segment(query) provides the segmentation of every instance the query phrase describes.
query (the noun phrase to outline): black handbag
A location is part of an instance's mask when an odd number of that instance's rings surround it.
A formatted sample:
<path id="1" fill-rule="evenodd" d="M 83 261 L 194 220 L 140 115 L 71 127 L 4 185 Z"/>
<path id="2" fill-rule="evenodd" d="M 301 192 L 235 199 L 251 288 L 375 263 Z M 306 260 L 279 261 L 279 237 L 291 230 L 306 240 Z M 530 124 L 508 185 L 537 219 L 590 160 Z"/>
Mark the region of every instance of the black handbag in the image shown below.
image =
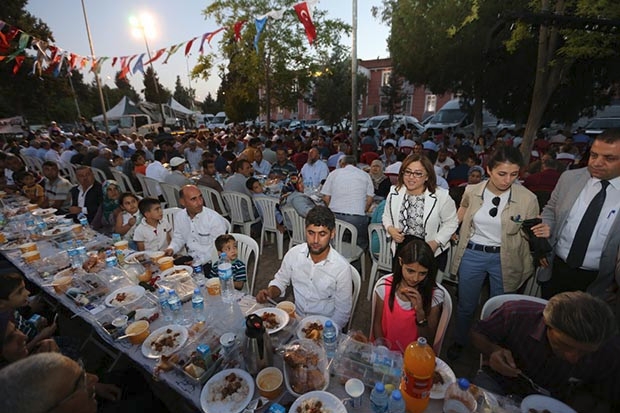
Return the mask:
<path id="1" fill-rule="evenodd" d="M 528 239 L 531 254 L 532 255 L 536 264 L 540 258 L 544 257 L 552 251 L 552 247 L 546 238 L 540 238 L 535 236 L 532 230 L 532 227 L 543 222 L 540 218 L 533 218 L 525 220 L 521 223 L 521 227 Z"/>

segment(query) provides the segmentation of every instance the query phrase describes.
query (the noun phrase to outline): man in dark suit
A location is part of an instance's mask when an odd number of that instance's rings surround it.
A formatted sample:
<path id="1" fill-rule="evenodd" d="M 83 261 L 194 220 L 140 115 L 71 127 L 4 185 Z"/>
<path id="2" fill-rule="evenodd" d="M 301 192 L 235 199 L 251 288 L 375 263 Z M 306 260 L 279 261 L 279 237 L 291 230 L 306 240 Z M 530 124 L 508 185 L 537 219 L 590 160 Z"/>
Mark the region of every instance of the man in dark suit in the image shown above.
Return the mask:
<path id="1" fill-rule="evenodd" d="M 71 205 L 69 211 L 71 217 L 75 217 L 81 213 L 85 213 L 90 224 L 93 220 L 99 207 L 103 202 L 102 185 L 95 181 L 94 175 L 91 169 L 86 166 L 79 166 L 76 171 L 76 178 L 80 184 L 70 189 L 71 201 Z"/>

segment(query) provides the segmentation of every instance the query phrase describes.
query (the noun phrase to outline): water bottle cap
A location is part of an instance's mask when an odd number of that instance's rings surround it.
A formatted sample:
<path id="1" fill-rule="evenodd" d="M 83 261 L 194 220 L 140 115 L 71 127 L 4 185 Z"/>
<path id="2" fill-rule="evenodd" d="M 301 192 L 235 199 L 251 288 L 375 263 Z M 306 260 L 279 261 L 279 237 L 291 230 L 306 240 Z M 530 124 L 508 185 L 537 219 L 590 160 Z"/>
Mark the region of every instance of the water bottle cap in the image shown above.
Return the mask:
<path id="1" fill-rule="evenodd" d="M 166 292 L 166 290 L 162 287 L 161 286 L 158 290 L 158 294 L 162 294 Z"/>
<path id="2" fill-rule="evenodd" d="M 327 328 L 329 328 L 333 327 L 333 324 L 331 320 L 327 320 L 325 324 L 326 329 Z"/>
<path id="3" fill-rule="evenodd" d="M 227 258 L 227 254 L 224 252 L 223 251 L 220 255 L 221 258 Z"/>
<path id="4" fill-rule="evenodd" d="M 194 294 L 199 294 L 201 293 L 199 288 L 195 288 L 194 290 Z"/>
<path id="5" fill-rule="evenodd" d="M 461 390 L 466 391 L 469 389 L 470 385 L 469 381 L 465 378 L 459 378 L 457 381 L 458 385 Z"/>
<path id="6" fill-rule="evenodd" d="M 385 387 L 383 383 L 381 382 L 376 382 L 375 385 L 375 390 L 380 393 L 383 393 L 385 391 Z"/>
<path id="7" fill-rule="evenodd" d="M 177 294 L 175 290 L 173 289 L 171 289 L 169 293 L 171 295 L 175 295 Z"/>
<path id="8" fill-rule="evenodd" d="M 402 399 L 402 395 L 400 391 L 400 390 L 395 389 L 394 391 L 393 389 L 391 396 L 393 400 L 397 400 L 397 401 Z"/>

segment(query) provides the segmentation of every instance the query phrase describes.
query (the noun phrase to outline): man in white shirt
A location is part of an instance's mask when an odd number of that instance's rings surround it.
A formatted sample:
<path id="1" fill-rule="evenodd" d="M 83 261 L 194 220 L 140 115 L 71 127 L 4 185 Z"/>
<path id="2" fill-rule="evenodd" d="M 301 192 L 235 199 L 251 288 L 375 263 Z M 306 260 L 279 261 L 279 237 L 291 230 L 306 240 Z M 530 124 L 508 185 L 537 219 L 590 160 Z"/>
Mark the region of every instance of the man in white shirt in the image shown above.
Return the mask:
<path id="1" fill-rule="evenodd" d="M 218 258 L 217 251 L 215 247 L 215 240 L 218 236 L 226 233 L 229 228 L 229 223 L 216 212 L 205 207 L 203 198 L 199 189 L 193 185 L 188 185 L 181 188 L 179 202 L 185 209 L 177 213 L 174 218 L 174 230 L 171 242 L 165 251 L 166 255 L 170 256 L 180 251 L 183 246 L 187 247 L 188 254 L 192 259 L 192 265 L 202 265 L 210 271 L 210 263 Z"/>
<path id="2" fill-rule="evenodd" d="M 436 172 L 441 171 L 440 177 L 446 178 L 450 169 L 454 168 L 455 164 L 454 160 L 448 156 L 448 152 L 446 148 L 441 148 L 438 152 L 438 156 L 435 165 Z"/>
<path id="3" fill-rule="evenodd" d="M 374 187 L 369 174 L 357 168 L 355 156 L 346 155 L 340 159 L 341 168 L 333 171 L 329 174 L 322 188 L 321 192 L 324 201 L 335 214 L 336 218 L 350 223 L 356 227 L 358 232 L 357 237 L 357 245 L 365 250 L 368 246 L 368 222 L 369 218 L 366 214 L 372 204 L 374 195 Z"/>
<path id="4" fill-rule="evenodd" d="M 184 155 L 190 167 L 192 172 L 199 172 L 201 169 L 202 156 L 203 152 L 204 152 L 202 148 L 197 147 L 197 143 L 196 139 L 192 138 L 188 142 L 188 147 L 184 151 Z"/>
<path id="5" fill-rule="evenodd" d="M 44 161 L 50 161 L 54 162 L 59 163 L 61 162 L 60 153 L 60 146 L 61 145 L 56 142 L 52 142 L 50 146 L 50 148 L 46 153 L 44 157 Z"/>
<path id="6" fill-rule="evenodd" d="M 306 164 L 302 167 L 301 172 L 304 185 L 307 186 L 319 187 L 322 181 L 328 177 L 329 170 L 326 164 L 320 160 L 320 156 L 319 152 L 316 148 L 312 148 L 308 153 L 308 159 Z"/>
<path id="7" fill-rule="evenodd" d="M 154 161 L 147 166 L 146 171 L 146 176 L 153 179 L 157 180 L 159 182 L 164 182 L 166 176 L 170 174 L 170 171 L 163 166 L 163 162 L 167 162 L 166 153 L 162 150 L 156 150 L 154 154 Z"/>
<path id="8" fill-rule="evenodd" d="M 184 173 L 184 169 L 186 164 L 186 160 L 180 157 L 173 157 L 170 161 L 171 173 L 167 174 L 164 178 L 163 182 L 180 188 L 180 187 L 191 184 L 190 180 L 186 177 Z"/>
<path id="9" fill-rule="evenodd" d="M 263 158 L 263 153 L 260 149 L 256 149 L 254 155 L 254 162 L 251 164 L 256 174 L 268 176 L 270 172 L 272 164 Z"/>
<path id="10" fill-rule="evenodd" d="M 280 268 L 267 288 L 258 292 L 255 299 L 260 303 L 264 303 L 269 298 L 284 297 L 288 285 L 292 286 L 295 299 L 297 314 L 301 317 L 316 314 L 328 317 L 341 328 L 346 326 L 351 315 L 352 301 L 352 284 L 351 267 L 347 260 L 330 246 L 330 241 L 335 235 L 335 216 L 327 207 L 317 206 L 308 212 L 306 219 L 306 243 L 295 246 L 288 251 L 283 260 Z"/>

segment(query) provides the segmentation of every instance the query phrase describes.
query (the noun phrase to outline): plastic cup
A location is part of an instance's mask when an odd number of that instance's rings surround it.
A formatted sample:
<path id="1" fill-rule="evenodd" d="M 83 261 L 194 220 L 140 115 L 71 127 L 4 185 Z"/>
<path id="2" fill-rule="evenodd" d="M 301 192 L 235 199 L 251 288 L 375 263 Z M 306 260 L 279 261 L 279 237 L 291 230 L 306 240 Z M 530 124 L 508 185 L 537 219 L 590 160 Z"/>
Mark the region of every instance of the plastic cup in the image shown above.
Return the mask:
<path id="1" fill-rule="evenodd" d="M 283 310 L 288 314 L 290 318 L 295 318 L 296 316 L 296 306 L 293 302 L 289 301 L 282 301 L 276 305 L 276 308 L 279 308 Z"/>
<path id="2" fill-rule="evenodd" d="M 27 209 L 31 212 L 39 208 L 40 207 L 36 204 L 33 204 L 31 203 L 27 205 Z"/>
<path id="3" fill-rule="evenodd" d="M 73 277 L 71 276 L 64 276 L 58 278 L 53 281 L 51 285 L 53 286 L 54 290 L 57 294 L 62 294 L 66 292 L 71 284 Z"/>
<path id="4" fill-rule="evenodd" d="M 115 249 L 118 250 L 127 250 L 129 249 L 128 242 L 127 240 L 122 240 L 115 243 L 114 244 Z"/>
<path id="5" fill-rule="evenodd" d="M 164 257 L 165 255 L 166 254 L 162 251 L 156 251 L 154 252 L 145 254 L 154 262 L 157 262 L 159 259 Z"/>
<path id="6" fill-rule="evenodd" d="M 30 251 L 23 254 L 22 253 L 22 257 L 25 263 L 31 263 L 33 262 L 41 259 L 40 252 L 37 250 L 33 251 Z"/>
<path id="7" fill-rule="evenodd" d="M 164 271 L 173 267 L 174 265 L 174 259 L 171 257 L 164 257 L 157 260 L 157 261 L 159 268 L 160 271 Z"/>
<path id="8" fill-rule="evenodd" d="M 5 243 L 7 241 L 6 237 L 4 233 L 0 232 L 0 243 Z"/>
<path id="9" fill-rule="evenodd" d="M 147 269 L 142 273 L 137 276 L 139 277 L 137 277 L 140 282 L 147 282 L 151 280 L 152 276 L 152 272 L 148 269 Z"/>
<path id="10" fill-rule="evenodd" d="M 76 234 L 81 234 L 83 230 L 83 226 L 80 224 L 73 224 L 71 227 L 72 231 Z"/>
<path id="11" fill-rule="evenodd" d="M 150 326 L 149 322 L 145 320 L 141 320 L 133 323 L 129 324 L 125 330 L 125 334 L 132 334 L 132 336 L 129 336 L 128 339 L 132 344 L 137 345 L 142 343 L 149 336 L 150 332 L 149 328 Z"/>
<path id="12" fill-rule="evenodd" d="M 283 374 L 277 367 L 267 367 L 259 372 L 256 378 L 256 382 L 260 395 L 269 399 L 272 400 L 276 399 L 283 391 Z"/>
<path id="13" fill-rule="evenodd" d="M 126 315 L 121 315 L 117 317 L 110 323 L 115 327 L 119 328 L 123 328 L 128 325 L 127 324 L 128 320 L 128 316 Z"/>
<path id="14" fill-rule="evenodd" d="M 345 391 L 350 397 L 349 401 L 352 407 L 355 409 L 361 408 L 363 395 L 365 390 L 364 383 L 360 380 L 356 378 L 350 378 L 345 384 Z"/>
<path id="15" fill-rule="evenodd" d="M 219 340 L 223 350 L 226 353 L 230 352 L 234 347 L 236 343 L 236 335 L 233 333 L 229 332 L 222 335 Z"/>
<path id="16" fill-rule="evenodd" d="M 22 254 L 33 251 L 37 251 L 39 249 L 38 248 L 36 244 L 37 243 L 30 242 L 26 243 L 19 245 L 19 249 Z"/>
<path id="17" fill-rule="evenodd" d="M 206 281 L 206 286 L 208 294 L 212 296 L 220 295 L 221 293 L 221 286 L 219 278 L 211 278 Z"/>

